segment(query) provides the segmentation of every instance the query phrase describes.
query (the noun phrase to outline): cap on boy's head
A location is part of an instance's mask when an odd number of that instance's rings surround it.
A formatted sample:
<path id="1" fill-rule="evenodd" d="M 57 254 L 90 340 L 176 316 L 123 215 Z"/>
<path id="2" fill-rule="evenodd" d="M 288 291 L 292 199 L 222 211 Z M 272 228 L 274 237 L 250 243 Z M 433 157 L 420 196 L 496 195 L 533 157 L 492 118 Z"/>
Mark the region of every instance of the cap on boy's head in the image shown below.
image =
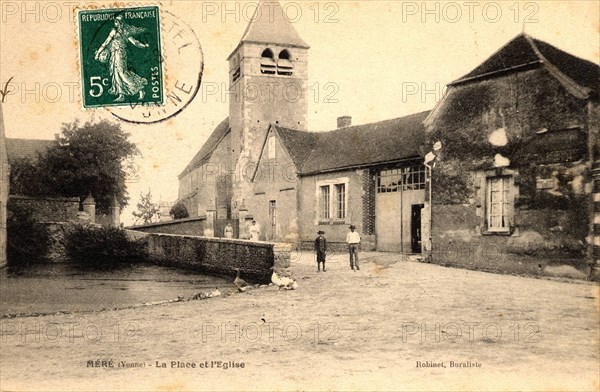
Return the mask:
<path id="1" fill-rule="evenodd" d="M 356 226 L 354 225 L 350 225 L 350 229 L 356 229 Z"/>
<path id="2" fill-rule="evenodd" d="M 256 223 L 256 221 L 254 220 L 252 220 L 252 223 Z"/>
<path id="3" fill-rule="evenodd" d="M 325 232 L 321 230 L 322 231 L 318 231 L 319 236 L 321 234 L 325 234 Z"/>

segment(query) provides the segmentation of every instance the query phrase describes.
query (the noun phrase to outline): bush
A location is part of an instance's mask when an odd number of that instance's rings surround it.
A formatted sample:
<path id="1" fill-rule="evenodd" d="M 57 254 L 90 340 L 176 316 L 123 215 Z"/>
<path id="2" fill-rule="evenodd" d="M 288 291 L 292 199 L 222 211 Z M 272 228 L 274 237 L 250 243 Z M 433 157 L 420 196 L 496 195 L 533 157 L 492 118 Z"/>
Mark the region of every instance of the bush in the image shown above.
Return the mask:
<path id="1" fill-rule="evenodd" d="M 143 241 L 134 241 L 129 239 L 125 231 L 119 228 L 88 226 L 76 226 L 67 232 L 66 241 L 66 252 L 68 257 L 74 261 L 81 264 L 92 267 L 98 267 L 116 264 L 143 261 L 145 258 L 145 245 Z"/>
<path id="2" fill-rule="evenodd" d="M 8 202 L 8 208 L 7 231 L 7 256 L 8 262 L 12 265 L 27 265 L 45 261 L 49 245 L 49 235 L 45 226 L 37 223 L 32 219 L 32 215 L 30 211 L 24 207 Z"/>
<path id="3" fill-rule="evenodd" d="M 189 214 L 186 207 L 183 202 L 179 201 L 171 208 L 170 213 L 173 217 L 175 219 L 184 219 L 189 217 Z"/>

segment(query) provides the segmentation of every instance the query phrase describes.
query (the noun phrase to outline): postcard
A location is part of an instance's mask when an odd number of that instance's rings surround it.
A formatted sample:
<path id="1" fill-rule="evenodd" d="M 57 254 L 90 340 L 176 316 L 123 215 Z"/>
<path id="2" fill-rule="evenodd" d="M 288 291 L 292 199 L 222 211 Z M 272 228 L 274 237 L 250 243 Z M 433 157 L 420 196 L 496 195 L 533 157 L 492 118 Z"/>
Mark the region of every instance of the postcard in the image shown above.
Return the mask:
<path id="1" fill-rule="evenodd" d="M 157 1 L 1 0 L 0 11 L 0 391 L 50 391 L 381 390 L 426 391 L 595 391 L 599 389 L 600 167 L 600 1 L 302 1 L 285 0 L 223 1 L 169 0 Z"/>

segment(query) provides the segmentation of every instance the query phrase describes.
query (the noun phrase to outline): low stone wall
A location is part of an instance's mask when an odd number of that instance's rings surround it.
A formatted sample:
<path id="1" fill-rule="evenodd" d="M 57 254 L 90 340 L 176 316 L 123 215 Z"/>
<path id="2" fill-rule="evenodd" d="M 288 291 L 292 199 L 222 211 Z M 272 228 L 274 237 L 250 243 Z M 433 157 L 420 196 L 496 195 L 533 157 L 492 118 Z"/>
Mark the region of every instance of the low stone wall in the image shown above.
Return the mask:
<path id="1" fill-rule="evenodd" d="M 126 229 L 148 233 L 155 233 L 176 234 L 181 235 L 202 236 L 206 225 L 206 217 L 196 217 L 190 218 L 176 220 L 165 222 L 160 222 L 151 224 L 127 227 Z"/>
<path id="2" fill-rule="evenodd" d="M 586 246 L 581 238 L 584 234 L 578 233 L 572 218 L 567 211 L 546 210 L 529 210 L 519 211 L 515 219 L 517 226 L 511 235 L 487 235 L 479 233 L 476 228 L 479 223 L 474 207 L 459 205 L 435 205 L 433 211 L 433 248 L 432 257 L 433 263 L 494 272 L 513 273 L 532 275 L 557 275 L 584 279 L 589 272 L 590 267 L 585 257 Z"/>
<path id="3" fill-rule="evenodd" d="M 37 222 L 66 222 L 78 220 L 79 204 L 79 198 L 39 197 L 35 197 L 12 195 L 9 198 L 9 202 L 8 206 L 9 210 L 16 207 L 24 209 L 30 212 L 33 220 Z"/>
<path id="4" fill-rule="evenodd" d="M 272 272 L 271 267 L 275 267 L 275 271 L 282 276 L 290 276 L 290 264 L 291 244 L 285 244 L 228 239 L 220 239 L 195 236 L 147 233 L 137 231 L 127 230 L 132 239 L 142 239 L 146 242 L 149 261 L 161 265 L 188 268 L 199 272 L 234 277 L 236 273 L 236 268 L 240 268 L 241 279 L 259 283 L 270 283 Z"/>

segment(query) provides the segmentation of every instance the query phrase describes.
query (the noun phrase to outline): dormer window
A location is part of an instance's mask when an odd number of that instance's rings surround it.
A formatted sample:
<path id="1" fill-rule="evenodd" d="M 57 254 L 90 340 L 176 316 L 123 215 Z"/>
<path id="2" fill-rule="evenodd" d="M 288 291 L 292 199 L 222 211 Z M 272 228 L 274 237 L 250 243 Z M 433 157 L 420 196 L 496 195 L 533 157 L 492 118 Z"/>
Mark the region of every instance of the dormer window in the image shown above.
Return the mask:
<path id="1" fill-rule="evenodd" d="M 264 74 L 272 75 L 276 74 L 277 70 L 277 65 L 274 59 L 274 54 L 271 49 L 267 48 L 262 52 L 261 57 L 261 73 Z"/>
<path id="2" fill-rule="evenodd" d="M 280 52 L 278 56 L 277 67 L 277 74 L 285 76 L 291 76 L 293 73 L 293 66 L 291 62 L 291 56 L 290 52 L 286 49 L 285 49 Z"/>

